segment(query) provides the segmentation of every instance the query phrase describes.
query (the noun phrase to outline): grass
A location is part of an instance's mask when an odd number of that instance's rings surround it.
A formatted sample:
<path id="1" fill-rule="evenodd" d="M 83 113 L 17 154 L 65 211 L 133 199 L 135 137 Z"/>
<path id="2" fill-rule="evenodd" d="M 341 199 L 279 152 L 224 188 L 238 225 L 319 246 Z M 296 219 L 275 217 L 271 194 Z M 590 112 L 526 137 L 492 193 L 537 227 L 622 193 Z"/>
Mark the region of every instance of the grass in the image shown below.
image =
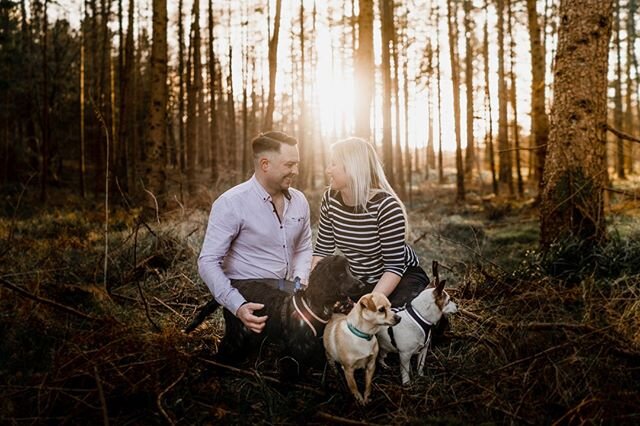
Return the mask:
<path id="1" fill-rule="evenodd" d="M 546 256 L 537 251 L 538 232 L 535 211 L 529 203 L 472 198 L 467 204 L 456 204 L 449 191 L 426 187 L 410 207 L 413 244 L 425 265 L 436 259 L 446 266 L 441 273 L 451 286 L 450 293 L 463 310 L 450 318 L 451 328 L 434 346 L 427 359 L 428 369 L 408 388 L 401 387 L 397 369 L 376 372 L 371 405 L 365 409 L 355 405 L 341 378 L 315 371 L 298 384 L 285 386 L 277 381 L 275 362 L 267 345 L 259 357 L 239 370 L 216 364 L 213 358 L 224 330 L 220 311 L 189 337 L 180 332 L 199 305 L 210 296 L 197 275 L 196 261 L 208 215 L 207 208 L 180 209 L 162 215 L 160 224 L 142 221 L 139 210 L 115 209 L 110 216 L 108 286 L 102 285 L 103 231 L 101 208 L 87 207 L 73 201 L 43 210 L 27 194 L 17 210 L 7 208 L 0 220 L 0 419 L 3 423 L 102 423 L 106 415 L 113 424 L 208 423 L 243 424 L 280 424 L 362 422 L 383 424 L 550 423 L 636 423 L 640 414 L 640 301 L 636 207 L 610 211 L 611 244 L 588 254 L 579 244 L 566 242 Z M 33 295 L 36 300 L 5 286 L 6 282 Z M 63 309 L 60 305 L 91 316 L 92 320 Z M 311 206 L 318 205 L 319 192 L 311 194 Z M 15 207 L 17 192 L 7 195 Z"/>

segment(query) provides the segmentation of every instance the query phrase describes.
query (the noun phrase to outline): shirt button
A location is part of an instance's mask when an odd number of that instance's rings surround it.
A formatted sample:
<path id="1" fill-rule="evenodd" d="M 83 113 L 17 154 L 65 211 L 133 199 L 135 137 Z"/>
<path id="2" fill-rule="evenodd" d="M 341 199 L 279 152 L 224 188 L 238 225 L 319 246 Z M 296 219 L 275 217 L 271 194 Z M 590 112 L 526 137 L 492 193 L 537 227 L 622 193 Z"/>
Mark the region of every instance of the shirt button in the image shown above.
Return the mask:
<path id="1" fill-rule="evenodd" d="M 285 248 L 287 246 L 283 245 L 282 247 Z"/>
<path id="2" fill-rule="evenodd" d="M 284 226 L 280 225 L 280 229 L 284 228 L 282 227 Z"/>

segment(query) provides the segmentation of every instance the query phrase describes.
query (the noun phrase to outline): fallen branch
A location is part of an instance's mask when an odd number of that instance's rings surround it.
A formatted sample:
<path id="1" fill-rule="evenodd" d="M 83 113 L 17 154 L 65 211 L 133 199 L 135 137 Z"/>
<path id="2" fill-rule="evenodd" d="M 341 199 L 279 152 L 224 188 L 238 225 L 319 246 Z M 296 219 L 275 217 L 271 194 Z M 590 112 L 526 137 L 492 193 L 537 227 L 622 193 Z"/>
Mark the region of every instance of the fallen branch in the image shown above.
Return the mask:
<path id="1" fill-rule="evenodd" d="M 143 303 L 145 311 L 146 316 L 149 321 L 154 327 L 157 332 L 160 332 L 162 329 L 155 323 L 151 317 L 150 311 L 149 309 L 149 305 L 145 296 L 142 289 L 141 285 L 139 281 L 136 281 L 136 283 L 140 297 Z M 145 278 L 145 283 L 146 281 L 146 276 Z"/>
<path id="2" fill-rule="evenodd" d="M 539 149 L 544 148 L 548 145 L 546 144 L 536 146 L 532 147 L 523 147 L 515 148 L 503 149 L 496 151 L 499 153 L 509 152 L 514 151 L 534 151 Z"/>
<path id="3" fill-rule="evenodd" d="M 100 399 L 103 418 L 103 425 L 108 426 L 109 424 L 109 419 L 106 401 L 101 381 L 100 380 L 97 368 L 94 366 L 93 368 L 99 396 Z"/>
<path id="4" fill-rule="evenodd" d="M 634 192 L 616 189 L 608 187 L 602 188 L 607 191 L 624 195 L 628 197 L 636 199 L 640 199 L 640 193 L 636 193 Z"/>
<path id="5" fill-rule="evenodd" d="M 321 411 L 317 411 L 315 415 L 326 420 L 328 420 L 332 423 L 344 424 L 351 425 L 374 425 L 374 423 L 360 421 L 356 420 L 352 420 L 347 418 L 334 415 Z"/>
<path id="6" fill-rule="evenodd" d="M 170 425 L 174 425 L 176 421 L 173 421 L 164 409 L 162 405 L 162 397 L 178 383 L 184 376 L 185 372 L 183 371 L 179 377 L 159 394 L 156 401 L 159 409 L 161 413 Z"/>
<path id="7" fill-rule="evenodd" d="M 94 317 L 74 309 L 68 306 L 59 303 L 49 299 L 39 297 L 13 284 L 7 280 L 0 277 L 0 283 L 6 287 L 30 299 L 46 305 L 51 306 L 80 317 L 87 320 L 96 321 L 102 321 L 102 319 Z"/>
<path id="8" fill-rule="evenodd" d="M 255 377 L 259 375 L 262 380 L 269 382 L 278 384 L 282 384 L 281 381 L 273 377 L 268 376 L 261 374 L 254 370 L 245 370 L 237 368 L 208 359 L 198 357 L 198 360 L 211 365 L 231 371 L 235 373 L 251 377 Z M 296 383 L 287 383 L 290 385 L 299 389 L 314 393 L 318 395 L 325 395 L 325 393 L 317 388 Z"/>
<path id="9" fill-rule="evenodd" d="M 622 139 L 624 139 L 633 142 L 640 143 L 640 139 L 616 129 L 611 126 L 607 124 L 607 126 L 606 130 L 610 131 L 612 133 Z"/>

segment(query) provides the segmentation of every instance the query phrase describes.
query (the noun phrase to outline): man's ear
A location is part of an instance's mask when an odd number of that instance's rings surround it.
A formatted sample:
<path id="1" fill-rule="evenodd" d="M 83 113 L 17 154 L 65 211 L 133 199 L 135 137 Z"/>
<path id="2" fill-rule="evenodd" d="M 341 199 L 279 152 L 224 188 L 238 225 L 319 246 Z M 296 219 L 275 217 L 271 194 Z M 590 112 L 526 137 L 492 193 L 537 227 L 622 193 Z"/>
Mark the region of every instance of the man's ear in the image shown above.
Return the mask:
<path id="1" fill-rule="evenodd" d="M 258 162 L 260 169 L 264 172 L 266 172 L 269 166 L 269 159 L 265 156 L 263 156 L 259 158 Z"/>

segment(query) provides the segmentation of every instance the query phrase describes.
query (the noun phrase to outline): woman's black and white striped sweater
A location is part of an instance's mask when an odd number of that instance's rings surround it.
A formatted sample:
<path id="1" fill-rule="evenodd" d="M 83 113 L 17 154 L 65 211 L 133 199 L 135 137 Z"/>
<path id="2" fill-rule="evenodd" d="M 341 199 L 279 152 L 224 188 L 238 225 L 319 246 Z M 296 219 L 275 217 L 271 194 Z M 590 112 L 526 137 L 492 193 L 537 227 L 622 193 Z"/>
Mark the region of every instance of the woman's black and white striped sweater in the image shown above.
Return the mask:
<path id="1" fill-rule="evenodd" d="M 389 193 L 378 193 L 367 202 L 367 212 L 345 204 L 338 191 L 327 191 L 323 196 L 321 204 L 319 229 L 313 255 L 326 256 L 334 254 L 336 247 L 347 258 L 351 271 L 356 277 L 370 284 L 375 284 L 386 271 L 402 276 L 408 266 L 416 266 L 420 263 L 415 252 L 405 241 L 406 220 L 399 202 Z"/>

